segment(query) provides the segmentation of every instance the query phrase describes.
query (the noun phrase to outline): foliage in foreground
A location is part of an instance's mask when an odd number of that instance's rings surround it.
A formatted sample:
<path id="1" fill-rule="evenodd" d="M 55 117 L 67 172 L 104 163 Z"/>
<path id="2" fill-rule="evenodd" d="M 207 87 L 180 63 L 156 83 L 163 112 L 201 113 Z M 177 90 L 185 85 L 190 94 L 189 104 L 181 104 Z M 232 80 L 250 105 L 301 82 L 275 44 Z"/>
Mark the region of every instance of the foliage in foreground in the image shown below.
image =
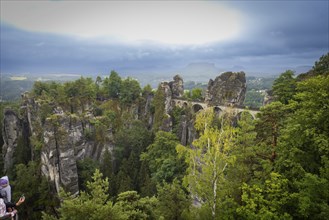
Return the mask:
<path id="1" fill-rule="evenodd" d="M 136 191 L 129 191 L 119 194 L 116 202 L 114 204 L 109 198 L 107 191 L 109 184 L 108 178 L 102 180 L 102 175 L 99 170 L 96 170 L 92 179 L 92 181 L 87 183 L 87 191 L 83 191 L 78 195 L 71 195 L 62 191 L 60 195 L 62 202 L 58 212 L 59 219 L 68 219 L 72 220 L 77 219 L 89 219 L 93 220 L 108 219 L 118 220 L 129 219 L 145 219 L 154 215 L 153 210 L 156 203 L 156 198 L 140 198 Z M 43 219 L 47 220 L 58 219 L 45 213 L 43 213 Z"/>

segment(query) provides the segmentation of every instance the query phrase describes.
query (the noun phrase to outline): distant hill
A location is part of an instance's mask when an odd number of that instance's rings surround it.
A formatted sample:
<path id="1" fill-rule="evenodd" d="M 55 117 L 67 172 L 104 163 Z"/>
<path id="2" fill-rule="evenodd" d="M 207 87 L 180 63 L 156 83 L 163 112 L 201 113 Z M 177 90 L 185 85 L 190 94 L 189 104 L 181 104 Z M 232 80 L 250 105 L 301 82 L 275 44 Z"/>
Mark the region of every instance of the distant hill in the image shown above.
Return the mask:
<path id="1" fill-rule="evenodd" d="M 189 64 L 185 67 L 184 68 L 177 71 L 183 78 L 185 81 L 190 80 L 202 82 L 209 82 L 207 81 L 211 78 L 213 78 L 218 75 L 222 70 L 216 67 L 215 64 L 211 63 L 203 62 L 200 62 L 196 63 L 191 63 Z"/>
<path id="2" fill-rule="evenodd" d="M 0 101 L 11 101 L 18 100 L 21 98 L 21 94 L 32 89 L 33 86 L 35 81 L 51 81 L 62 82 L 75 80 L 81 77 L 81 75 L 77 74 L 34 74 L 30 73 L 21 75 L 1 73 L 0 88 Z"/>

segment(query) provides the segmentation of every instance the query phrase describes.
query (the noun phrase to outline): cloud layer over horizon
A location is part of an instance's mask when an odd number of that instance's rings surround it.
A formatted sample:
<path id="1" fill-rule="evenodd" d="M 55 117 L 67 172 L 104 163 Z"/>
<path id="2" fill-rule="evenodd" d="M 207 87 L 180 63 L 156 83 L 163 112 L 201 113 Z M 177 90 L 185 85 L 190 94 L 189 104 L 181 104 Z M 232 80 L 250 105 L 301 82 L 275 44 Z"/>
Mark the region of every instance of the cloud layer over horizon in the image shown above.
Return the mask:
<path id="1" fill-rule="evenodd" d="M 329 6 L 328 1 L 276 1 L 266 2 L 254 1 L 242 2 L 238 1 L 228 2 L 224 1 L 198 2 L 191 6 L 191 2 L 180 1 L 178 4 L 171 1 L 163 5 L 145 2 L 134 2 L 134 6 L 128 2 L 105 5 L 101 2 L 86 5 L 76 2 L 53 1 L 51 7 L 43 2 L 35 2 L 39 7 L 25 3 L 25 15 L 22 5 L 1 3 L 1 46 L 0 69 L 1 73 L 61 73 L 106 74 L 113 69 L 121 73 L 136 75 L 143 73 L 167 73 L 179 70 L 193 63 L 212 63 L 220 70 L 231 70 L 237 68 L 253 75 L 278 74 L 286 70 L 302 66 L 312 66 L 319 57 L 329 51 L 329 20 L 328 16 Z M 108 30 L 103 30 L 105 26 Z"/>

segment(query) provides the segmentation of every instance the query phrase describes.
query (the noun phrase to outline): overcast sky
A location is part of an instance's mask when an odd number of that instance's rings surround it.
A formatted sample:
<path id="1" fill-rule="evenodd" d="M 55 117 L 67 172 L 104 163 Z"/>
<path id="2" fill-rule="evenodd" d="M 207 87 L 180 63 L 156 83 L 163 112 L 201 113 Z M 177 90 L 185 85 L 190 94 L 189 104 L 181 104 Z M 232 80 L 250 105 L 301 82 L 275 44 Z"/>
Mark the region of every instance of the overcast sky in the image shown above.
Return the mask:
<path id="1" fill-rule="evenodd" d="M 25 74 L 30 73 L 57 73 L 108 74 L 112 69 L 122 74 L 136 76 L 142 73 L 165 73 L 182 70 L 192 63 L 209 63 L 219 70 L 243 70 L 249 75 L 269 75 L 278 74 L 288 69 L 310 67 L 322 55 L 329 52 L 329 20 L 328 16 L 329 6 L 328 0 L 320 1 L 217 1 L 28 1 L 11 1 L 1 0 L 1 36 L 1 73 Z"/>

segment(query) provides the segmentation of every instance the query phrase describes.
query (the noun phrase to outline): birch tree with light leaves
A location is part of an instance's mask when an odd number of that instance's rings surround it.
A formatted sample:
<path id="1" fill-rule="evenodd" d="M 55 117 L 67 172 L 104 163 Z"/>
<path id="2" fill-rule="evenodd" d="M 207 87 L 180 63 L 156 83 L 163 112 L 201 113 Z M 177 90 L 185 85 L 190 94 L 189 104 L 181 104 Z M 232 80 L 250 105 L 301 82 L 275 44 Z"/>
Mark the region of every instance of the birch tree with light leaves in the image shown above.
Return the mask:
<path id="1" fill-rule="evenodd" d="M 220 117 L 211 109 L 207 109 L 199 112 L 196 117 L 195 127 L 199 133 L 199 138 L 192 142 L 192 148 L 185 148 L 182 146 L 176 147 L 179 152 L 187 152 L 186 157 L 186 161 L 189 165 L 187 173 L 184 179 L 185 183 L 188 187 L 192 196 L 200 202 L 202 206 L 206 206 L 212 219 L 217 219 L 221 214 L 219 208 L 220 203 L 225 200 L 225 196 L 226 174 L 225 174 L 227 167 L 234 164 L 235 157 L 230 154 L 234 145 L 235 128 L 232 125 L 232 115 L 229 111 Z"/>

